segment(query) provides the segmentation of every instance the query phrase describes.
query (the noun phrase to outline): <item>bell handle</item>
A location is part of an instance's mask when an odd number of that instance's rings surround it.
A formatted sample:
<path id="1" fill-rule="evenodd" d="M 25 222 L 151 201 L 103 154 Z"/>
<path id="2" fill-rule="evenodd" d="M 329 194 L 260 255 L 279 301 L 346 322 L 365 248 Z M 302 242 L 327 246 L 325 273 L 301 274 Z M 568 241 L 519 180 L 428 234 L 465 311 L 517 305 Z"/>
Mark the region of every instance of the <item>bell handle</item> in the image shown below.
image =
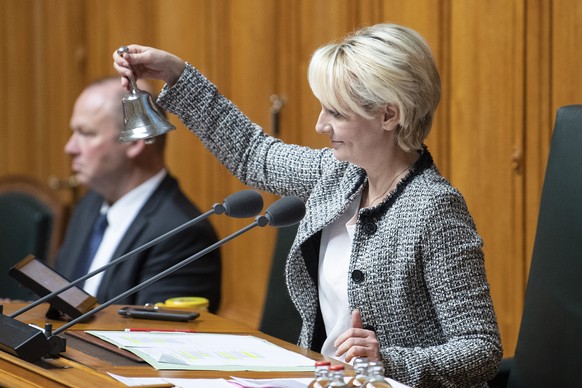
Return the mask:
<path id="1" fill-rule="evenodd" d="M 138 89 L 134 73 L 133 74 L 133 69 L 131 69 L 132 71 L 131 76 L 127 77 L 130 83 L 131 87 L 131 93 L 135 94 L 139 89 Z M 117 49 L 117 53 L 121 56 L 123 57 L 123 54 L 128 53 L 130 49 L 126 46 L 122 46 Z"/>

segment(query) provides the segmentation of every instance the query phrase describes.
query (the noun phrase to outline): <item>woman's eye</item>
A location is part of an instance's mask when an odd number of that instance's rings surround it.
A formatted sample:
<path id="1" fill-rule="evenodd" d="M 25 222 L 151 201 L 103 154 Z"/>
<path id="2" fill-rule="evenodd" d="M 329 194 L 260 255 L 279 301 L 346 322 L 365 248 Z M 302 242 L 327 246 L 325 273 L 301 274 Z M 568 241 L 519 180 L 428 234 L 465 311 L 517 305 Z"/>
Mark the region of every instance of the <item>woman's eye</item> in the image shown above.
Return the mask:
<path id="1" fill-rule="evenodd" d="M 328 110 L 328 113 L 334 117 L 334 118 L 338 118 L 342 115 L 338 112 L 333 110 Z"/>

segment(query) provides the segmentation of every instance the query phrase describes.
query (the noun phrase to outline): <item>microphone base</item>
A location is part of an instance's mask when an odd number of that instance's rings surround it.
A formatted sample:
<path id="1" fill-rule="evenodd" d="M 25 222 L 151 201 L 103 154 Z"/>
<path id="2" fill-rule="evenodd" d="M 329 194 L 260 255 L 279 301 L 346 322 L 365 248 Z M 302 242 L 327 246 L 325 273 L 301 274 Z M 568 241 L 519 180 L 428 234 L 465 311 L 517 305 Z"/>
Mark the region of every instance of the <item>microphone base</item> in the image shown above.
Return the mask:
<path id="1" fill-rule="evenodd" d="M 56 336 L 49 336 L 49 338 L 41 331 L 26 324 L 0 313 L 0 350 L 29 362 L 34 362 L 46 357 L 55 357 L 66 350 L 66 339 Z"/>

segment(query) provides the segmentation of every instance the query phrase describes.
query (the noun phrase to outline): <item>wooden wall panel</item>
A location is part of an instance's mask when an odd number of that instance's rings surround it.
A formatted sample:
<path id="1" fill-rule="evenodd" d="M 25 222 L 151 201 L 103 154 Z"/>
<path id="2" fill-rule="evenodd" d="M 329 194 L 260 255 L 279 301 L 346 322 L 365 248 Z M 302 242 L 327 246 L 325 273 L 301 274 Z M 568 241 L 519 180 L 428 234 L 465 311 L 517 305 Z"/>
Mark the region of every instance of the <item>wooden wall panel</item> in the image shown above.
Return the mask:
<path id="1" fill-rule="evenodd" d="M 552 72 L 551 59 L 551 34 L 552 16 L 550 0 L 537 1 L 527 1 L 525 67 L 526 84 L 525 91 L 525 124 L 523 161 L 525 202 L 524 211 L 524 244 L 525 254 L 524 279 L 527 279 L 534 244 L 539 207 L 553 125 L 555 111 L 552 106 L 551 83 Z"/>
<path id="2" fill-rule="evenodd" d="M 69 164 L 62 151 L 68 135 L 68 118 L 73 97 L 82 73 L 77 49 L 83 37 L 79 32 L 82 21 L 81 13 L 82 5 L 75 1 L 59 1 L 54 1 L 29 0 L 25 1 L 4 1 L 0 2 L 2 60 L 0 60 L 0 74 L 3 91 L 0 103 L 5 136 L 0 147 L 0 174 L 23 174 L 32 176 L 46 182 L 51 175 L 68 176 Z M 63 200 L 70 200 L 69 192 L 63 192 Z"/>
<path id="3" fill-rule="evenodd" d="M 5 4 L 5 18 L 2 22 L 2 28 L 5 32 L 5 37 L 3 57 L 7 59 L 2 74 L 3 94 L 10 95 L 10 98 L 5 98 L 2 105 L 6 107 L 7 114 L 3 120 L 4 128 L 10 128 L 3 140 L 4 145 L 2 150 L 5 157 L 5 163 L 1 168 L 8 172 L 38 174 L 40 143 L 35 135 L 36 123 L 36 115 L 26 113 L 37 112 L 42 102 L 38 95 L 37 83 L 38 79 L 37 67 L 39 42 L 37 24 L 29 22 L 35 19 L 37 4 L 33 1 L 24 1 L 12 4 Z M 28 41 L 31 44 L 21 44 Z M 22 152 L 29 149 L 27 153 Z"/>
<path id="4" fill-rule="evenodd" d="M 3 55 L 0 55 L 0 84 L 5 91 L 8 86 L 9 75 L 15 73 L 10 71 L 10 63 L 14 61 L 10 56 L 9 47 L 9 42 L 12 36 L 8 21 L 9 17 L 15 18 L 10 11 L 10 5 L 6 2 L 0 2 L 0 51 Z M 17 135 L 16 125 L 10 122 L 11 118 L 9 114 L 10 110 L 5 98 L 0 97 L 0 116 L 3 122 L 2 130 L 3 140 L 0 144 L 0 174 L 5 174 L 10 172 L 9 164 L 10 162 L 9 146 L 10 138 Z"/>
<path id="5" fill-rule="evenodd" d="M 0 85 L 5 86 L 7 82 L 8 68 L 10 59 L 8 57 L 8 47 L 7 47 L 10 34 L 6 26 L 7 25 L 6 20 L 8 17 L 8 4 L 5 2 L 0 2 L 0 52 L 4 54 L 0 56 Z M 7 143 L 4 141 L 0 143 L 0 173 L 2 174 L 6 173 L 9 159 Z M 0 102 L 0 117 L 4 119 L 5 125 L 8 118 L 8 107 L 4 104 Z M 7 127 L 2 132 L 4 140 L 8 139 L 12 134 Z"/>
<path id="6" fill-rule="evenodd" d="M 523 201 L 521 171 L 515 168 L 513 158 L 516 149 L 520 150 L 523 127 L 523 39 L 524 35 L 523 8 L 519 1 L 514 1 L 509 8 L 504 0 L 490 2 L 472 1 L 453 1 L 451 13 L 451 89 L 450 114 L 451 122 L 450 179 L 464 195 L 484 242 L 485 259 L 494 302 L 505 347 L 512 353 L 516 341 L 522 307 L 522 300 L 517 300 L 516 295 L 521 295 L 524 285 L 523 273 L 522 212 Z"/>
<path id="7" fill-rule="evenodd" d="M 167 7 L 167 2 L 159 1 L 152 22 L 156 24 L 160 32 L 156 38 L 158 47 L 174 53 L 193 64 L 214 82 L 218 81 L 217 75 L 224 72 L 225 65 L 228 54 L 223 32 L 227 25 L 225 1 L 186 1 L 173 2 L 173 7 Z M 230 193 L 230 188 L 224 186 L 224 182 L 230 180 L 223 168 L 204 149 L 202 145 L 175 116 L 170 115 L 170 119 L 178 128 L 168 136 L 167 160 L 171 171 L 180 178 L 183 187 L 194 201 L 202 208 L 208 207 Z M 222 222 L 213 218 L 212 222 Z"/>
<path id="8" fill-rule="evenodd" d="M 36 25 L 43 40 L 39 40 L 39 57 L 36 83 L 37 93 L 40 99 L 39 108 L 36 115 L 35 136 L 45 149 L 39 153 L 43 160 L 39 170 L 39 176 L 44 180 L 50 176 L 66 177 L 70 169 L 70 159 L 64 155 L 64 146 L 70 136 L 69 120 L 73 104 L 80 85 L 83 81 L 85 76 L 84 67 L 84 56 L 82 48 L 84 37 L 82 25 L 83 11 L 82 3 L 72 0 L 66 1 L 64 7 L 57 7 L 54 1 L 40 1 L 35 17 L 37 21 Z"/>
<path id="9" fill-rule="evenodd" d="M 90 80 L 111 74 L 115 74 L 112 65 L 112 52 L 120 46 L 129 42 L 151 45 L 155 44 L 156 26 L 151 22 L 155 3 L 154 0 L 127 0 L 123 1 L 107 0 L 89 0 L 85 2 L 86 37 L 87 63 L 87 73 Z"/>
<path id="10" fill-rule="evenodd" d="M 284 0 L 277 2 L 279 8 L 276 12 L 276 35 L 277 39 L 274 44 L 277 76 L 275 80 L 275 87 L 274 94 L 283 101 L 278 117 L 279 129 L 278 136 L 289 143 L 306 144 L 302 138 L 303 134 L 314 130 L 315 124 L 305 124 L 310 117 L 306 118 L 302 111 L 302 91 L 308 92 L 307 74 L 302 71 L 303 67 L 298 65 L 306 60 L 303 56 L 303 51 L 297 40 L 300 28 L 299 21 L 301 16 L 299 12 L 301 4 L 294 0 Z M 309 101 L 315 101 L 312 96 Z M 271 130 L 271 135 L 275 135 Z"/>
<path id="11" fill-rule="evenodd" d="M 574 0 L 562 0 L 552 2 L 552 41 L 551 61 L 552 71 L 552 111 L 555 119 L 555 113 L 558 108 L 565 105 L 582 103 L 582 71 L 580 71 L 580 64 L 582 61 L 582 50 L 580 50 L 580 43 L 582 36 L 582 2 Z"/>

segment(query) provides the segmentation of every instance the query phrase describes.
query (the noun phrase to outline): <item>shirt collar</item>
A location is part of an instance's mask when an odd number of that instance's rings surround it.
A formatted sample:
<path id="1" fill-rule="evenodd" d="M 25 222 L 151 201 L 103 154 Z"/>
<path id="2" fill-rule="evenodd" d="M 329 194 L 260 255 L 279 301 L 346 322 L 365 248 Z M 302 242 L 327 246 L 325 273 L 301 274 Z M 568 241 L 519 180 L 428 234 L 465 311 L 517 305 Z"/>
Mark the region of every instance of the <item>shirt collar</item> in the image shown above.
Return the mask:
<path id="1" fill-rule="evenodd" d="M 167 174 L 167 170 L 163 169 L 162 170 L 123 196 L 112 205 L 110 205 L 105 202 L 101 205 L 100 213 L 108 212 L 107 216 L 109 224 L 113 224 L 121 218 L 126 218 L 129 213 L 136 213 L 139 211 Z"/>

